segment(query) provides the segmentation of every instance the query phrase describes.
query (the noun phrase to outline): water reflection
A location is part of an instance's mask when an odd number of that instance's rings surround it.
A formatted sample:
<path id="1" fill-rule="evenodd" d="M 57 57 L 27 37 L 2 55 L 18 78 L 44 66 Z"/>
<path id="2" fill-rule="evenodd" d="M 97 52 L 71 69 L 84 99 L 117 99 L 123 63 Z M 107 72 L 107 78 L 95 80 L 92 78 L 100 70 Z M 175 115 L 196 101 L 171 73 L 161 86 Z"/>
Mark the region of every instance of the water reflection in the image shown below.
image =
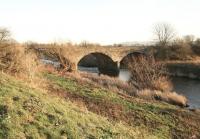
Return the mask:
<path id="1" fill-rule="evenodd" d="M 119 78 L 120 80 L 125 81 L 129 81 L 130 77 L 130 72 L 128 70 L 124 69 L 120 69 Z"/>
<path id="2" fill-rule="evenodd" d="M 128 81 L 130 78 L 130 72 L 126 69 L 120 69 L 119 76 L 118 78 L 123 81 Z M 78 69 L 79 71 L 83 71 L 87 72 L 94 73 L 98 74 L 99 72 L 97 67 L 85 67 L 79 66 Z"/>

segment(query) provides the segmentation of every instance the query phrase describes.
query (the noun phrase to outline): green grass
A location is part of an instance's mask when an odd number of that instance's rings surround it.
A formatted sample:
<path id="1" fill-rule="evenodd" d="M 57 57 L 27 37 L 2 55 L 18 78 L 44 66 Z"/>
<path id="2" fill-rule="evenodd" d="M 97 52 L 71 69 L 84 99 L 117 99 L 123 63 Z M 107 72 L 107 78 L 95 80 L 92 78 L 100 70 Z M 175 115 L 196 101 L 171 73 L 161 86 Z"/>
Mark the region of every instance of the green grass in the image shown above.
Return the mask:
<path id="1" fill-rule="evenodd" d="M 18 81 L 14 78 L 4 74 L 0 74 L 1 78 L 0 79 L 0 138 L 16 139 L 21 138 L 31 138 L 35 139 L 40 138 L 58 138 L 79 139 L 84 138 L 93 139 L 97 138 L 98 139 L 122 138 L 126 139 L 139 138 L 157 138 L 152 134 L 148 133 L 145 128 L 133 127 L 124 122 L 115 121 L 111 121 L 104 117 L 88 111 L 81 109 L 69 100 L 64 99 L 50 95 L 46 92 L 40 89 L 32 88 L 20 81 Z M 104 90 L 101 92 L 97 92 L 100 90 L 91 90 L 83 86 L 79 86 L 81 90 L 80 93 L 88 97 L 96 97 L 97 100 L 105 97 L 107 92 Z M 72 81 L 66 83 L 64 79 L 62 80 L 55 80 L 57 83 L 62 82 L 65 88 L 75 92 L 78 91 L 76 87 L 78 87 L 77 83 Z M 109 99 L 114 98 L 119 98 L 115 95 L 109 95 Z M 93 95 L 86 92 L 90 92 L 94 91 Z"/>
<path id="2" fill-rule="evenodd" d="M 8 75 L 0 73 L 0 139 L 9 138 L 7 139 L 29 138 L 31 139 L 46 138 L 90 139 L 138 139 L 152 139 L 187 138 L 193 135 L 199 137 L 200 131 L 200 114 L 183 109 L 181 109 L 175 106 L 160 102 L 148 102 L 135 98 L 130 99 L 102 87 L 97 87 L 87 83 L 81 83 L 75 79 L 63 77 L 53 74 L 42 74 L 49 82 L 49 90 L 31 87 L 27 84 Z M 56 92 L 61 92 L 64 96 L 58 96 Z"/>
<path id="3" fill-rule="evenodd" d="M 143 100 L 139 100 L 135 98 L 131 99 L 127 99 L 121 96 L 120 95 L 102 87 L 96 87 L 91 84 L 81 83 L 74 79 L 61 77 L 61 76 L 46 73 L 44 75 L 47 79 L 51 81 L 52 85 L 56 88 L 64 91 L 64 93 L 72 94 L 76 96 L 76 98 L 83 98 L 83 102 L 90 108 L 89 110 L 100 115 L 105 116 L 112 120 L 113 120 L 113 116 L 115 121 L 124 121 L 129 125 L 135 128 L 144 128 L 148 130 L 146 134 L 152 134 L 160 138 L 188 138 L 193 135 L 200 136 L 200 116 L 185 109 L 182 109 L 173 105 L 167 104 L 163 102 L 146 102 Z M 97 107 L 102 110 L 99 113 L 95 108 L 91 108 L 91 104 L 88 104 L 88 101 Z M 111 113 L 108 112 L 110 108 L 113 109 Z M 116 111 L 119 115 L 113 115 Z M 118 107 L 115 109 L 116 105 Z"/>

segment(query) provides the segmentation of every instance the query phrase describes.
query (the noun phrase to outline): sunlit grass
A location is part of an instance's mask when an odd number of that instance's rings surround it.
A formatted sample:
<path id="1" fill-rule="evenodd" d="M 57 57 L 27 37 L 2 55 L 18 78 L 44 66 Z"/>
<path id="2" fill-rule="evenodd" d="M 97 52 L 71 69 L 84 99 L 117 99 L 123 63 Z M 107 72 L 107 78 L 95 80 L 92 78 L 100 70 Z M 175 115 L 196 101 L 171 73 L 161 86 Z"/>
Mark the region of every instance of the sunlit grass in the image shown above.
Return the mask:
<path id="1" fill-rule="evenodd" d="M 83 83 L 81 84 L 77 81 L 72 78 L 63 77 L 58 75 L 52 74 L 44 74 L 45 77 L 53 83 L 51 84 L 56 84 L 58 90 L 63 90 L 63 94 L 76 94 L 74 95 L 66 95 L 68 99 L 72 99 L 74 102 L 81 101 L 85 106 L 88 110 L 103 116 L 105 116 L 109 119 L 117 121 L 123 121 L 129 125 L 136 127 L 140 127 L 147 128 L 149 133 L 157 136 L 160 138 L 169 138 L 173 136 L 188 136 L 185 134 L 189 134 L 195 129 L 191 126 L 184 128 L 188 124 L 192 124 L 181 120 L 183 119 L 182 115 L 187 116 L 185 115 L 191 116 L 189 111 L 182 109 L 173 105 L 167 104 L 163 102 L 159 102 L 155 101 L 138 99 L 133 97 L 129 98 L 124 97 L 117 93 L 103 87 L 98 87 L 91 84 Z"/>
<path id="2" fill-rule="evenodd" d="M 41 92 L 41 90 L 28 87 L 21 82 L 16 81 L 15 79 L 7 75 L 1 74 L 0 84 L 1 82 L 0 91 L 0 128 L 1 126 L 0 134 L 0 138 L 7 138 L 11 139 L 22 138 L 58 138 L 65 137 L 73 139 L 86 138 L 140 138 L 146 135 L 144 129 L 135 128 L 128 125 L 124 123 L 118 122 L 110 122 L 105 118 L 88 111 L 84 111 L 79 108 L 71 102 L 62 99 L 58 97 L 54 97 L 50 96 L 45 92 Z"/>

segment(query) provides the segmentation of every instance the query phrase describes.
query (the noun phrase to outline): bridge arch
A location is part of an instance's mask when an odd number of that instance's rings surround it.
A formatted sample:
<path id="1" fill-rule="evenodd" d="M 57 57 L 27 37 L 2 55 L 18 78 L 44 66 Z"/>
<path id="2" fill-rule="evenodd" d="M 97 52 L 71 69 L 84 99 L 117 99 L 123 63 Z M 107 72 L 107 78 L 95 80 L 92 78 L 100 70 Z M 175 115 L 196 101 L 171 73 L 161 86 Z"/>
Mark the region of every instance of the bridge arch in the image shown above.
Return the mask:
<path id="1" fill-rule="evenodd" d="M 140 57 L 146 57 L 146 55 L 144 53 L 135 51 L 133 52 L 131 52 L 122 57 L 121 61 L 120 62 L 120 69 L 127 69 L 128 68 L 128 64 L 132 64 L 130 62 L 132 58 L 136 58 L 136 60 Z"/>
<path id="2" fill-rule="evenodd" d="M 77 64 L 78 66 L 87 67 L 97 67 L 98 69 L 99 74 L 103 74 L 111 76 L 118 76 L 119 72 L 118 62 L 116 62 L 108 55 L 104 53 L 100 52 L 92 52 L 90 53 L 85 55 L 79 59 Z"/>

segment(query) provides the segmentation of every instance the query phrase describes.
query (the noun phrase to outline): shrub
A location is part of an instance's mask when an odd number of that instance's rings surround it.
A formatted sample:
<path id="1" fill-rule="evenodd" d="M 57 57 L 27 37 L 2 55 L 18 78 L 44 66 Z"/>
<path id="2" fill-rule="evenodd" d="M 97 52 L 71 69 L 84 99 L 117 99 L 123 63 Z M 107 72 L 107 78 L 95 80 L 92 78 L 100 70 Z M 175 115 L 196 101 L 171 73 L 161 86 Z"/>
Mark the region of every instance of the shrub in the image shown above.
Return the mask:
<path id="1" fill-rule="evenodd" d="M 25 47 L 21 45 L 13 44 L 11 45 L 7 45 L 0 47 L 0 70 L 1 70 L 10 74 L 15 75 L 22 75 L 27 77 L 31 80 L 33 80 L 34 77 L 37 72 L 38 68 L 38 64 L 37 57 L 33 52 L 29 51 L 27 51 Z"/>
<path id="2" fill-rule="evenodd" d="M 193 45 L 192 44 L 192 49 L 195 54 L 199 56 L 200 56 L 200 39 L 197 39 Z"/>
<path id="3" fill-rule="evenodd" d="M 162 76 L 156 80 L 153 81 L 153 86 L 154 84 L 155 89 L 163 91 L 171 91 L 173 88 L 172 82 L 169 80 L 169 76 L 168 78 L 165 74 L 165 76 Z"/>
<path id="4" fill-rule="evenodd" d="M 154 51 L 154 55 L 156 59 L 163 60 L 187 60 L 191 59 L 192 55 L 193 57 L 193 53 L 191 47 L 191 46 L 185 43 L 176 43 L 174 44 L 166 47 L 158 46 L 155 47 L 156 50 Z"/>
<path id="5" fill-rule="evenodd" d="M 168 76 L 166 75 L 167 71 L 166 68 L 162 63 L 155 61 L 156 60 L 152 57 L 140 57 L 136 59 L 137 58 L 132 57 L 129 61 L 128 68 L 129 66 L 129 70 L 131 73 L 130 83 L 139 89 L 144 89 L 149 88 L 147 89 L 164 90 L 169 90 L 171 89 L 171 85 Z"/>
<path id="6" fill-rule="evenodd" d="M 193 45 L 192 48 L 195 54 L 199 56 L 200 56 L 200 44 L 198 45 Z"/>
<path id="7" fill-rule="evenodd" d="M 23 64 L 22 63 L 23 58 L 22 58 L 24 55 L 24 48 L 18 45 L 5 45 L 7 46 L 2 46 L 1 49 L 1 54 L 0 52 L 1 57 L 0 61 L 1 65 L 1 70 L 11 73 L 18 73 L 23 71 L 23 69 L 21 69 Z"/>

